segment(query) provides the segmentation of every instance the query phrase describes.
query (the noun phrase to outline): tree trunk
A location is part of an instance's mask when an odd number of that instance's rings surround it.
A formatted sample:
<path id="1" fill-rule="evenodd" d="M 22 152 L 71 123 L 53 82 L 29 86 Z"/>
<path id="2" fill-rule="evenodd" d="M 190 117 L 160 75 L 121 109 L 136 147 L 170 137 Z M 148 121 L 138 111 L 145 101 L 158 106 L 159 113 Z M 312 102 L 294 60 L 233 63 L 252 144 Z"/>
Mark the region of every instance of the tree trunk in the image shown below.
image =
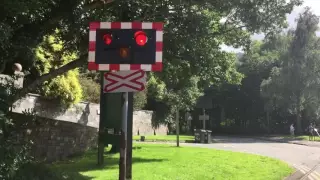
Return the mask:
<path id="1" fill-rule="evenodd" d="M 269 135 L 270 133 L 270 113 L 267 109 L 266 113 L 267 127 L 267 131 Z"/>
<path id="2" fill-rule="evenodd" d="M 298 97 L 297 95 L 297 106 L 296 121 L 296 134 L 300 135 L 302 133 L 302 129 L 301 116 L 301 107 L 300 109 L 301 105 L 301 98 L 300 93 Z"/>
<path id="3" fill-rule="evenodd" d="M 221 114 L 220 119 L 221 117 L 220 122 L 224 122 L 225 120 L 225 109 L 223 105 L 219 107 L 221 107 Z"/>
<path id="4" fill-rule="evenodd" d="M 85 63 L 85 59 L 87 58 L 87 54 L 85 54 L 80 57 L 80 58 L 65 65 L 48 73 L 41 76 L 35 80 L 31 83 L 27 85 L 18 92 L 13 99 L 13 101 L 15 101 L 24 96 L 31 90 L 37 87 L 41 84 L 46 81 L 54 78 L 58 76 L 67 72 L 68 71 L 76 68 L 79 67 Z"/>

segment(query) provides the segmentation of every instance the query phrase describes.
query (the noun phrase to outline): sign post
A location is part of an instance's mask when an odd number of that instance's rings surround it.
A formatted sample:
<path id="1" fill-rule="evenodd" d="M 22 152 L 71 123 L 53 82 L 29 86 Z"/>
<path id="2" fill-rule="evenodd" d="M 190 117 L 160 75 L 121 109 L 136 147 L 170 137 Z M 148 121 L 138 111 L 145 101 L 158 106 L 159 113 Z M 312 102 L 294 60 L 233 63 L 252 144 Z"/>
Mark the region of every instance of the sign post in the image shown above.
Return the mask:
<path id="1" fill-rule="evenodd" d="M 129 92 L 128 95 L 128 103 L 127 120 L 127 144 L 126 166 L 126 180 L 132 180 L 132 142 L 133 144 L 132 139 L 133 139 L 132 136 L 133 116 L 133 92 Z"/>
<path id="2" fill-rule="evenodd" d="M 203 128 L 205 131 L 206 127 L 206 121 L 209 120 L 209 116 L 207 114 L 206 116 L 205 109 L 203 109 L 203 115 L 201 115 L 199 116 L 199 120 L 202 120 L 203 122 Z"/>
<path id="3" fill-rule="evenodd" d="M 121 139 L 120 154 L 120 160 L 119 164 L 120 168 L 119 177 L 120 180 L 125 180 L 126 178 L 126 155 L 127 137 L 127 119 L 128 101 L 128 92 L 125 92 L 124 95 L 123 99 L 124 99 L 123 107 L 122 112 L 122 124 L 121 135 Z"/>
<path id="4" fill-rule="evenodd" d="M 179 130 L 180 132 L 179 118 L 179 110 L 177 107 L 176 114 L 176 144 L 178 148 L 179 146 L 179 132 L 180 134 Z"/>

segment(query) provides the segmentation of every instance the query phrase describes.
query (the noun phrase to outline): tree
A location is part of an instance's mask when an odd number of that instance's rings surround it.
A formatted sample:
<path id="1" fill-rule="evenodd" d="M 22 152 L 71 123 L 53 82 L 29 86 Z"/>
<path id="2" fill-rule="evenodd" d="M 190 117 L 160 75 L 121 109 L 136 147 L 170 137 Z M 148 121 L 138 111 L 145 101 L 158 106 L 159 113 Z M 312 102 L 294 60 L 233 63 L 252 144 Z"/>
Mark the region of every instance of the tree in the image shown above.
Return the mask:
<path id="1" fill-rule="evenodd" d="M 291 36 L 284 33 L 280 33 L 268 37 L 262 41 L 252 41 L 249 50 L 242 54 L 238 54 L 237 67 L 238 72 L 242 73 L 243 77 L 240 84 L 233 84 L 228 82 L 224 82 L 219 85 L 214 85 L 207 89 L 206 88 L 205 94 L 206 98 L 212 99 L 214 109 L 215 121 L 216 128 L 215 131 L 224 128 L 234 127 L 237 129 L 227 129 L 230 133 L 236 130 L 240 133 L 249 132 L 263 132 L 269 129 L 271 123 L 276 124 L 276 122 L 271 122 L 265 119 L 265 109 L 267 104 L 266 100 L 261 95 L 261 91 L 260 86 L 264 79 L 269 78 L 271 71 L 274 67 L 279 67 L 282 59 L 280 58 L 287 50 L 291 41 Z M 270 113 L 277 108 L 270 109 Z M 224 126 L 220 127 L 220 124 L 225 124 Z"/>
<path id="2" fill-rule="evenodd" d="M 133 110 L 137 111 L 138 110 L 142 110 L 145 106 L 147 102 L 147 93 L 146 91 L 148 90 L 144 90 L 144 91 L 134 93 L 133 100 Z"/>
<path id="3" fill-rule="evenodd" d="M 86 101 L 94 103 L 100 103 L 100 84 L 96 82 L 92 79 L 88 77 L 87 77 L 82 74 L 83 75 L 79 77 L 81 78 L 79 79 L 83 93 L 83 100 Z"/>
<path id="4" fill-rule="evenodd" d="M 304 110 L 312 104 L 319 104 L 319 94 L 317 93 L 319 90 L 319 76 L 320 69 L 319 64 L 319 38 L 317 38 L 315 33 L 318 28 L 319 21 L 318 17 L 311 12 L 309 7 L 299 16 L 296 29 L 292 34 L 292 40 L 287 52 L 282 58 L 282 63 L 280 67 L 274 69 L 271 77 L 262 84 L 262 88 L 269 99 L 275 100 L 277 104 L 283 107 L 286 107 L 288 112 L 294 115 L 298 133 L 302 133 L 302 126 L 301 117 Z"/>
<path id="5" fill-rule="evenodd" d="M 35 67 L 34 71 L 40 75 L 47 73 L 62 66 L 67 63 L 76 59 L 78 53 L 69 51 L 64 49 L 65 43 L 58 37 L 59 31 L 56 31 L 54 35 L 45 36 L 42 43 L 36 48 L 35 52 L 36 56 Z M 60 101 L 64 105 L 69 106 L 72 104 L 78 103 L 82 98 L 82 90 L 81 86 L 79 82 L 79 73 L 77 69 L 69 71 L 65 74 L 60 75 L 54 78 L 43 83 L 41 87 L 37 89 L 40 94 L 50 99 L 56 99 Z"/>
<path id="6" fill-rule="evenodd" d="M 84 65 L 87 59 L 88 33 L 88 22 L 94 20 L 115 21 L 123 19 L 130 21 L 134 20 L 149 21 L 161 21 L 166 22 L 164 36 L 164 60 L 165 64 L 163 72 L 154 74 L 160 84 L 164 86 L 164 95 L 157 95 L 162 98 L 160 103 L 172 109 L 171 105 L 179 99 L 186 100 L 186 102 L 178 101 L 182 104 L 188 104 L 188 109 L 194 103 L 183 97 L 184 93 L 194 91 L 188 95 L 195 95 L 190 99 L 196 99 L 203 88 L 211 84 L 232 81 L 237 82 L 241 79 L 234 67 L 234 56 L 219 49 L 222 43 L 236 47 L 242 46 L 247 47 L 250 41 L 250 33 L 264 32 L 270 35 L 285 26 L 286 14 L 291 12 L 294 6 L 301 4 L 301 0 L 292 0 L 288 2 L 284 0 L 230 1 L 210 1 L 202 0 L 198 1 L 176 0 L 170 1 L 166 0 L 156 1 L 143 0 L 133 1 L 118 0 L 110 1 L 97 0 L 91 1 L 78 0 L 56 1 L 30 1 L 22 3 L 16 0 L 9 3 L 4 3 L 2 7 L 0 23 L 3 27 L 0 34 L 4 35 L 1 42 L 3 52 L 0 61 L 7 62 L 9 68 L 11 62 L 20 61 L 24 68 L 32 73 L 28 76 L 31 80 L 16 97 L 23 95 L 44 82 L 77 67 Z M 57 29 L 61 30 L 59 36 L 65 43 L 66 50 L 79 52 L 79 58 L 57 69 L 39 76 L 33 73 L 33 49 L 41 43 L 41 37 L 52 33 Z M 192 80 L 193 86 L 187 85 Z"/>
<path id="7" fill-rule="evenodd" d="M 87 25 L 89 21 L 95 19 L 114 20 L 121 15 L 122 11 L 128 9 L 128 17 L 136 20 L 159 21 L 169 22 L 165 29 L 168 29 L 166 37 L 170 38 L 168 34 L 188 36 L 189 43 L 193 39 L 201 34 L 205 36 L 209 34 L 214 38 L 221 36 L 226 44 L 235 45 L 243 45 L 240 43 L 249 39 L 241 37 L 239 31 L 245 27 L 248 32 L 271 32 L 278 28 L 283 26 L 285 21 L 285 14 L 290 12 L 295 5 L 301 4 L 300 0 L 293 0 L 289 2 L 272 0 L 264 1 L 243 1 L 239 2 L 235 1 L 230 2 L 220 1 L 152 1 L 141 0 L 137 1 L 124 1 L 120 0 L 110 1 L 106 1 L 98 0 L 89 2 L 81 0 L 74 1 L 30 1 L 22 3 L 19 1 L 12 1 L 3 4 L 1 11 L 2 17 L 0 21 L 2 25 L 1 34 L 3 34 L 1 40 L 3 56 L 1 58 L 1 62 L 6 62 L 21 61 L 23 65 L 26 69 L 30 69 L 33 53 L 32 48 L 36 47 L 41 41 L 41 37 L 53 33 L 55 29 L 61 29 L 62 36 L 69 48 L 77 48 L 84 55 L 79 57 L 79 59 L 71 62 L 65 66 L 49 73 L 43 75 L 27 87 L 33 88 L 40 83 L 85 63 L 87 42 Z M 199 13 L 207 11 L 215 15 L 206 21 L 202 20 L 205 13 Z M 219 23 L 222 17 L 227 17 L 224 24 Z M 171 41 L 178 46 L 181 42 Z M 215 31 L 211 32 L 207 32 L 208 28 Z M 175 30 L 179 27 L 179 31 Z M 202 26 L 207 27 L 203 29 Z"/>

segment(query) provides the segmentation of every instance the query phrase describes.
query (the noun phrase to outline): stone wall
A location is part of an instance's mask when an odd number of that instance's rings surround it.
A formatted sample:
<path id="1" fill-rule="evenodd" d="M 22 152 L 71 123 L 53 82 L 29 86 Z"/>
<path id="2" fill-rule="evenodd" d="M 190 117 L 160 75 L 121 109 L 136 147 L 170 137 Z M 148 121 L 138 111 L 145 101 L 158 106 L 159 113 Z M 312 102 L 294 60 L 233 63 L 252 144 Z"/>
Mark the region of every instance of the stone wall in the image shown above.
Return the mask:
<path id="1" fill-rule="evenodd" d="M 99 126 L 99 113 L 100 105 L 92 103 L 84 102 L 79 103 L 68 109 L 61 109 L 58 104 L 52 101 L 43 98 L 38 95 L 34 94 L 28 94 L 26 97 L 16 102 L 14 106 L 13 112 L 20 114 L 29 109 L 30 110 L 35 109 L 37 116 L 49 119 L 53 119 L 59 121 L 63 121 L 75 123 L 91 127 L 98 128 Z M 154 134 L 154 130 L 157 135 L 166 135 L 167 131 L 167 127 L 163 125 L 159 125 L 158 127 L 154 128 L 152 125 L 152 111 L 135 111 L 133 114 L 133 135 L 137 135 L 138 129 L 141 135 L 149 135 Z"/>
<path id="2" fill-rule="evenodd" d="M 18 119 L 19 125 L 14 138 L 18 139 L 28 139 L 34 142 L 32 153 L 39 159 L 43 159 L 47 161 L 54 161 L 64 159 L 71 155 L 80 154 L 89 148 L 96 146 L 97 142 L 98 129 L 99 125 L 99 111 L 100 105 L 86 102 L 82 102 L 68 109 L 63 109 L 54 101 L 45 99 L 35 94 L 28 94 L 26 97 L 21 99 L 14 104 L 13 112 L 15 113 L 16 119 Z M 139 130 L 140 135 L 153 135 L 154 131 L 158 135 L 166 135 L 167 131 L 167 126 L 161 125 L 156 128 L 152 127 L 152 111 L 136 111 L 133 115 L 133 135 L 137 135 Z M 27 111 L 32 112 L 34 109 L 35 120 L 31 119 L 23 114 Z"/>
<path id="3" fill-rule="evenodd" d="M 133 135 L 138 135 L 138 130 L 140 135 L 154 135 L 154 133 L 157 135 L 166 135 L 168 130 L 168 128 L 164 125 L 159 125 L 158 127 L 154 128 L 152 124 L 152 116 L 153 112 L 151 111 L 135 111 L 133 114 Z"/>
<path id="4" fill-rule="evenodd" d="M 19 120 L 16 131 L 13 133 L 15 138 L 18 142 L 22 140 L 29 140 L 33 141 L 31 154 L 39 160 L 43 160 L 48 162 L 67 159 L 66 158 L 74 155 L 81 154 L 90 148 L 97 147 L 97 141 L 98 129 L 93 127 L 83 125 L 64 121 L 57 121 L 49 119 L 43 118 L 38 118 L 32 119 L 20 114 L 15 114 L 14 118 Z"/>
<path id="5" fill-rule="evenodd" d="M 99 104 L 84 102 L 79 103 L 68 109 L 61 108 L 58 102 L 54 102 L 53 100 L 49 100 L 42 97 L 36 94 L 28 94 L 26 97 L 19 100 L 14 104 L 13 112 L 20 114 L 27 110 L 34 110 L 37 116 L 49 119 L 60 121 L 70 122 L 79 124 L 91 127 L 98 128 L 99 126 Z"/>

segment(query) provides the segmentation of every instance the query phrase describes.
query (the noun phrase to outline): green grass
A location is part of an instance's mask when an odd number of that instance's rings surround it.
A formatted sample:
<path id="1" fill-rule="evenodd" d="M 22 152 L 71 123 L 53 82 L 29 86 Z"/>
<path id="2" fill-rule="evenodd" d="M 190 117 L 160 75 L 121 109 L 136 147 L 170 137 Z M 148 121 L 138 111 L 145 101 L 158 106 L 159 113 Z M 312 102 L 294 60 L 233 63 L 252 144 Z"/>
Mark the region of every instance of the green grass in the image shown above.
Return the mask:
<path id="1" fill-rule="evenodd" d="M 266 157 L 254 155 L 217 150 L 212 149 L 188 147 L 181 147 L 179 148 L 168 145 L 150 144 L 134 144 L 133 157 L 133 179 L 138 180 L 267 180 L 280 180 L 292 173 L 293 169 L 286 164 L 280 161 Z M 96 152 L 92 151 L 87 153 L 84 157 L 67 162 L 62 162 L 52 165 L 53 170 L 57 172 L 64 172 L 65 179 L 87 180 L 91 179 L 98 180 L 114 180 L 118 179 L 118 154 L 114 155 L 105 154 L 105 166 L 101 168 L 96 167 Z"/>
<path id="2" fill-rule="evenodd" d="M 297 136 L 296 139 L 305 140 L 309 141 L 307 140 L 309 140 L 309 136 Z M 317 136 L 315 136 L 314 139 L 316 141 L 320 141 L 320 138 Z"/>
<path id="3" fill-rule="evenodd" d="M 293 137 L 289 135 L 285 136 L 280 136 L 287 139 L 298 140 L 302 140 L 309 141 L 309 136 L 305 135 L 301 136 L 297 136 Z M 320 137 L 316 136 L 314 138 L 315 141 L 320 141 Z"/>
<path id="4" fill-rule="evenodd" d="M 176 135 L 147 135 L 146 137 L 145 135 L 145 140 L 148 141 L 176 141 Z M 184 135 L 180 135 L 179 137 L 179 141 L 192 141 L 194 140 L 194 136 Z M 142 136 L 133 136 L 133 140 L 140 140 L 140 137 Z"/>

